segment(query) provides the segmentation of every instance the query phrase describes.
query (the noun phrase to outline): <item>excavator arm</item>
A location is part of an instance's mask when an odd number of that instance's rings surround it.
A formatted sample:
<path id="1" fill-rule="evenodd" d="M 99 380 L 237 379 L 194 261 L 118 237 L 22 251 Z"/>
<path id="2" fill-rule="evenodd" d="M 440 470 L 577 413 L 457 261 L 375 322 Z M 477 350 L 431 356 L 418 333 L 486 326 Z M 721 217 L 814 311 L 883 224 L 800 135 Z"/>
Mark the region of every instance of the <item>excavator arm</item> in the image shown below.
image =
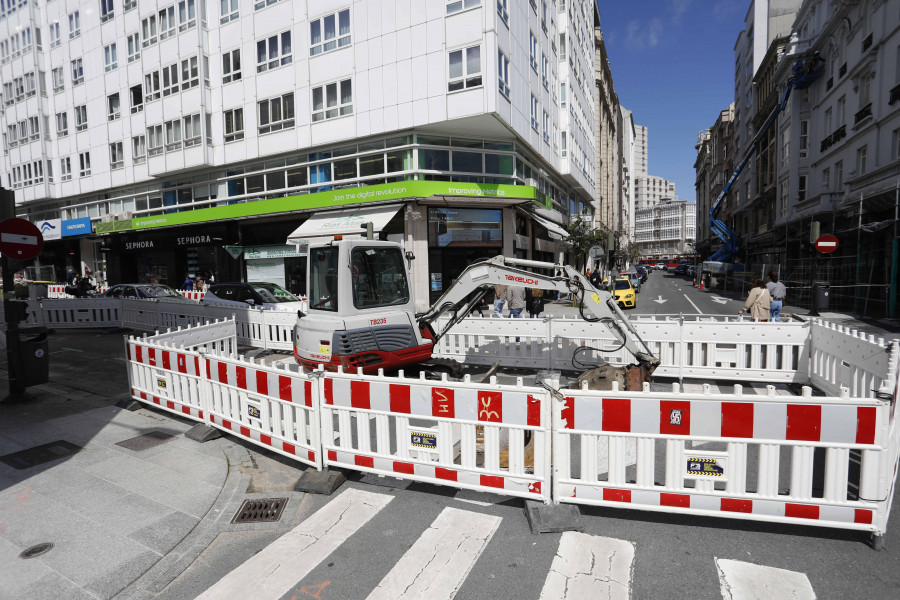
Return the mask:
<path id="1" fill-rule="evenodd" d="M 646 381 L 658 365 L 659 361 L 618 306 L 609 292 L 597 289 L 578 271 L 566 265 L 497 256 L 468 266 L 433 306 L 427 312 L 417 315 L 418 326 L 428 329 L 436 343 L 457 323 L 468 316 L 484 295 L 496 284 L 558 291 L 565 294 L 573 293 L 582 318 L 589 322 L 602 322 L 634 357 L 637 362 L 640 382 Z M 448 324 L 439 332 L 434 327 L 439 317 L 447 312 L 451 315 Z M 525 268 L 543 269 L 554 274 L 552 276 L 537 274 Z M 625 375 L 624 379 L 628 388 L 638 384 L 627 385 L 628 380 L 635 381 L 632 376 Z"/>

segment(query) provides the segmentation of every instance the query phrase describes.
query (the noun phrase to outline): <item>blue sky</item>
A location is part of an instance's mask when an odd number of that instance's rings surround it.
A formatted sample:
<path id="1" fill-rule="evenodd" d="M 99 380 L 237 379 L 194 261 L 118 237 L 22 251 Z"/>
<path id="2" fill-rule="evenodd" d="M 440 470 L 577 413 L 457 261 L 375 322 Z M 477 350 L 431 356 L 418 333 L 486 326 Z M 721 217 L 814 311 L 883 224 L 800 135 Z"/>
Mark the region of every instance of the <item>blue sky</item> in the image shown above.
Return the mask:
<path id="1" fill-rule="evenodd" d="M 675 182 L 678 198 L 690 201 L 696 200 L 694 163 L 696 156 L 695 146 L 699 132 L 712 126 L 720 113 L 734 100 L 734 47 L 751 0 L 598 0 L 601 28 L 605 40 L 614 85 L 620 104 L 633 112 L 635 123 L 648 127 L 649 149 L 648 172 Z"/>

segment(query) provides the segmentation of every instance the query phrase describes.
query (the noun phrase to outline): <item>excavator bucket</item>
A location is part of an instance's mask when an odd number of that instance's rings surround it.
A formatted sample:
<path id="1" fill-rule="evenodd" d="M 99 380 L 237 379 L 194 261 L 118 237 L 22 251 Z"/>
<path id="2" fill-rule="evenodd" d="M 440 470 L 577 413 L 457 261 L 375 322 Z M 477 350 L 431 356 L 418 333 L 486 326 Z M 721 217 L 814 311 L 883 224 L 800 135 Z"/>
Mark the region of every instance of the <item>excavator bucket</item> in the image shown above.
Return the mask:
<path id="1" fill-rule="evenodd" d="M 641 365 L 616 366 L 614 365 L 606 364 L 584 372 L 580 375 L 573 387 L 581 388 L 583 382 L 587 382 L 588 389 L 606 391 L 613 389 L 613 382 L 618 382 L 618 390 L 631 391 L 638 391 L 642 390 L 644 382 L 649 382 L 656 365 L 645 364 Z"/>

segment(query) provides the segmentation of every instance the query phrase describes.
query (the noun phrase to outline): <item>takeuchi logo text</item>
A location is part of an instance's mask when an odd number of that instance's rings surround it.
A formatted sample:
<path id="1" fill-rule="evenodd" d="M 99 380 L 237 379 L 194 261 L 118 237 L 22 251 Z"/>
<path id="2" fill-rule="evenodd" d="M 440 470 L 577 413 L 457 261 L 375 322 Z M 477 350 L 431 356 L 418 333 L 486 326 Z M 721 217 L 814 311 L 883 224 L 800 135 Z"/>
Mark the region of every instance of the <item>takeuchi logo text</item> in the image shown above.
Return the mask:
<path id="1" fill-rule="evenodd" d="M 508 281 L 530 285 L 534 285 L 536 286 L 540 285 L 540 281 L 532 278 L 512 275 L 507 274 L 505 276 Z"/>

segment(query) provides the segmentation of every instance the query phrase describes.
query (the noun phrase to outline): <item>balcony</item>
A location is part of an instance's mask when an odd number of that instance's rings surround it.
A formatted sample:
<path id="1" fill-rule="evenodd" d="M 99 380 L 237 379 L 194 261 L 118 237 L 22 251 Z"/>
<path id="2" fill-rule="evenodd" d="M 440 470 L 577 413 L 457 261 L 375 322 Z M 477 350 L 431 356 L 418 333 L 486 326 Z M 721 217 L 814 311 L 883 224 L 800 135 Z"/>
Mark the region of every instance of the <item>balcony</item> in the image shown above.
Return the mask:
<path id="1" fill-rule="evenodd" d="M 824 152 L 833 145 L 832 135 L 827 136 L 821 141 L 820 152 Z"/>
<path id="2" fill-rule="evenodd" d="M 832 143 L 836 143 L 842 139 L 846 137 L 846 125 L 843 125 L 836 130 L 831 134 Z"/>
<path id="3" fill-rule="evenodd" d="M 855 114 L 855 118 L 854 125 L 857 125 L 867 118 L 872 116 L 872 104 L 871 102 L 868 104 Z"/>

